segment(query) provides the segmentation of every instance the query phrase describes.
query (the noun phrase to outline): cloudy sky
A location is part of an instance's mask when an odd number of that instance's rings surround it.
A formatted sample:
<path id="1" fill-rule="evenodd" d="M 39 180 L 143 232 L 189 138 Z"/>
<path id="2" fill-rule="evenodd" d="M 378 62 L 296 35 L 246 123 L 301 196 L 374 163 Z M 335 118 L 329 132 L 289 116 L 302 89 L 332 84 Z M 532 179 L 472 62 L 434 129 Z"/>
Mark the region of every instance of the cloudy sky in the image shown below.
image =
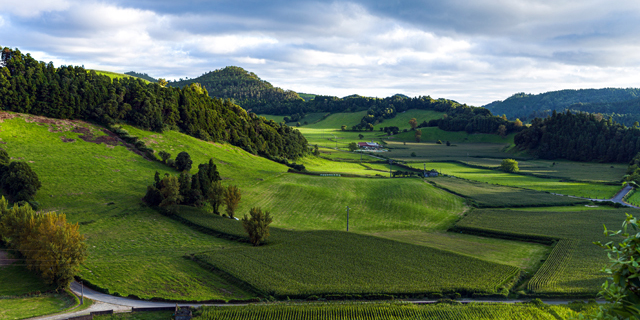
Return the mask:
<path id="1" fill-rule="evenodd" d="M 516 92 L 536 93 L 564 89 L 616 87 L 640 87 L 640 1 L 560 0 L 428 0 L 422 1 L 390 0 L 319 1 L 167 0 L 0 0 L 0 45 L 19 49 L 42 61 L 63 64 L 83 65 L 88 68 L 120 72 L 135 71 L 166 79 L 193 78 L 206 72 L 231 65 L 243 67 L 278 87 L 303 92 L 342 96 L 353 94 L 382 97 L 402 93 L 410 96 L 427 95 L 452 99 L 477 106 L 504 99 Z"/>

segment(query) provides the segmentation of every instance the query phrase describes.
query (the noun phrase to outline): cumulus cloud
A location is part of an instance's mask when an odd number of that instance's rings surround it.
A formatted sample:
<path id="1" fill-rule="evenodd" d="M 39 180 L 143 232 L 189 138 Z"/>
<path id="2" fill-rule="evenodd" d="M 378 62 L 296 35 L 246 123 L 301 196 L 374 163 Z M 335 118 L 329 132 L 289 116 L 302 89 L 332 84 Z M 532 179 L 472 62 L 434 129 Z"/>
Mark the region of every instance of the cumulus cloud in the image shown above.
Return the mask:
<path id="1" fill-rule="evenodd" d="M 521 91 L 534 93 L 558 89 L 614 86 L 627 87 L 638 86 L 640 30 L 640 2 L 521 0 L 439 1 L 380 0 L 232 1 L 107 0 L 103 1 L 50 0 L 25 0 L 0 3 L 0 38 L 6 46 L 17 47 L 41 60 L 123 72 L 132 70 L 170 79 L 197 76 L 208 71 L 232 65 L 244 67 L 277 86 L 302 92 L 337 95 L 359 94 L 380 97 L 399 93 L 449 98 L 475 105 L 482 105 Z"/>

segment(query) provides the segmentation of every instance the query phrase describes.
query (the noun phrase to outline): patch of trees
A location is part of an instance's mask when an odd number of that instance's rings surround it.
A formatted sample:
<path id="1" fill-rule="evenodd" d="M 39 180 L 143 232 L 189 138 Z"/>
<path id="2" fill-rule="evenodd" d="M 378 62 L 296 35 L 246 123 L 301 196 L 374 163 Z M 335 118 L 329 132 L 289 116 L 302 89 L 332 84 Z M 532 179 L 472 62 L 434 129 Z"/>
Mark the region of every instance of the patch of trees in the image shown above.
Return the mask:
<path id="1" fill-rule="evenodd" d="M 640 151 L 640 128 L 628 128 L 609 119 L 604 119 L 595 114 L 565 112 L 558 113 L 554 111 L 551 117 L 544 119 L 537 118 L 533 120 L 531 126 L 516 135 L 514 141 L 519 150 L 526 150 L 534 155 L 544 159 L 554 159 L 559 158 L 577 161 L 628 162 Z"/>
<path id="2" fill-rule="evenodd" d="M 221 183 L 221 178 L 216 166 L 211 158 L 208 163 L 198 165 L 198 172 L 193 175 L 188 174 L 191 167 L 191 161 L 188 153 L 184 152 L 177 157 L 175 162 L 178 163 L 178 158 L 182 159 L 184 170 L 178 176 L 174 176 L 167 173 L 162 177 L 156 172 L 153 184 L 147 187 L 147 191 L 143 199 L 149 206 L 161 208 L 166 212 L 170 214 L 174 214 L 178 212 L 178 205 L 186 205 L 198 207 L 202 207 L 208 203 L 214 214 L 221 215 L 220 208 L 224 203 L 226 206 L 226 214 L 233 219 L 236 210 L 241 199 L 241 193 L 237 186 L 230 186 L 224 187 Z"/>
<path id="3" fill-rule="evenodd" d="M 8 203 L 3 196 L 0 200 L 0 239 L 10 248 L 17 251 L 24 258 L 28 268 L 37 273 L 49 284 L 55 284 L 59 288 L 65 288 L 69 286 L 81 263 L 85 260 L 87 255 L 85 237 L 78 232 L 78 224 L 67 223 L 65 214 L 49 213 L 37 213 L 27 204 L 23 206 L 16 206 L 8 209 Z"/>
<path id="4" fill-rule="evenodd" d="M 245 215 L 242 219 L 243 227 L 248 234 L 251 242 L 254 246 L 257 246 L 270 235 L 269 232 L 269 226 L 272 221 L 272 217 L 268 211 L 263 212 L 261 208 L 255 207 L 250 210 L 249 216 Z"/>
<path id="5" fill-rule="evenodd" d="M 503 159 L 500 166 L 500 170 L 510 173 L 515 173 L 519 172 L 518 162 L 516 160 L 512 159 Z"/>
<path id="6" fill-rule="evenodd" d="M 20 161 L 10 161 L 10 157 L 6 151 L 0 148 L 0 184 L 5 192 L 7 193 L 13 202 L 28 202 L 33 206 L 37 208 L 38 204 L 33 200 L 37 192 L 41 187 L 41 183 L 36 173 L 31 168 L 28 163 Z"/>
<path id="7" fill-rule="evenodd" d="M 111 79 L 76 66 L 63 66 L 56 68 L 50 63 L 38 62 L 28 54 L 24 55 L 18 50 L 3 48 L 0 62 L 0 106 L 5 110 L 65 119 L 82 119 L 110 126 L 117 123 L 126 123 L 142 128 L 159 132 L 168 129 L 175 129 L 206 141 L 225 141 L 258 155 L 294 159 L 304 155 L 307 150 L 307 141 L 298 130 L 252 114 L 228 100 L 209 98 L 207 89 L 196 83 L 192 83 L 181 88 L 166 88 L 156 84 L 149 84 L 140 79 L 130 77 L 119 79 Z"/>
<path id="8" fill-rule="evenodd" d="M 463 106 L 453 108 L 440 119 L 434 119 L 422 122 L 418 127 L 437 127 L 442 130 L 447 131 L 465 131 L 470 134 L 475 133 L 498 134 L 504 137 L 509 133 L 518 132 L 524 129 L 521 121 L 509 121 L 504 117 L 493 116 L 487 109 Z"/>

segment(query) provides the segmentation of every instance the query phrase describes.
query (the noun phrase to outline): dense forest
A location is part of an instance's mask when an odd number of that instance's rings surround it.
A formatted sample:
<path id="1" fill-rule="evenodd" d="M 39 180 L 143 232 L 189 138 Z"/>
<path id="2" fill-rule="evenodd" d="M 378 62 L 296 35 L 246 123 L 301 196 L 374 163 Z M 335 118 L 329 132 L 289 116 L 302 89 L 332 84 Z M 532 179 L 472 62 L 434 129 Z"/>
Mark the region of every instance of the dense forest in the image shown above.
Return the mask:
<path id="1" fill-rule="evenodd" d="M 634 88 L 621 89 L 615 88 L 564 90 L 543 93 L 535 95 L 522 93 L 515 94 L 503 101 L 496 101 L 484 106 L 495 114 L 504 114 L 510 119 L 518 118 L 525 121 L 535 118 L 544 118 L 550 115 L 554 110 L 560 112 L 568 110 L 577 111 L 584 111 L 592 113 L 601 113 L 606 117 L 610 116 L 616 121 L 629 126 L 640 118 L 640 110 L 633 108 L 639 104 L 640 94 L 640 89 Z"/>
<path id="2" fill-rule="evenodd" d="M 139 73 L 132 71 L 129 72 L 127 72 L 124 74 L 147 80 L 148 81 L 153 83 L 157 83 L 159 81 L 145 73 Z"/>
<path id="3" fill-rule="evenodd" d="M 545 159 L 554 159 L 559 158 L 577 161 L 628 162 L 640 151 L 640 131 L 638 127 L 629 128 L 615 122 L 611 118 L 605 119 L 600 115 L 596 114 L 564 112 L 558 113 L 554 111 L 550 117 L 543 119 L 535 118 L 530 126 L 515 136 L 514 141 L 519 150 L 527 150 L 532 154 Z"/>
<path id="4" fill-rule="evenodd" d="M 195 83 L 199 83 L 207 90 L 211 97 L 230 99 L 235 103 L 247 110 L 255 113 L 282 114 L 293 114 L 291 113 L 271 113 L 263 111 L 265 110 L 271 110 L 271 107 L 283 104 L 293 104 L 304 101 L 296 92 L 273 87 L 269 82 L 262 80 L 255 74 L 247 71 L 242 68 L 230 66 L 225 68 L 209 72 L 193 79 L 180 79 L 180 81 L 170 81 L 168 86 L 180 88 Z"/>
<path id="5" fill-rule="evenodd" d="M 107 76 L 102 76 L 78 66 L 62 66 L 55 68 L 52 63 L 38 62 L 28 54 L 24 55 L 17 49 L 3 48 L 0 62 L 0 106 L 5 110 L 65 119 L 81 119 L 109 125 L 121 122 L 160 132 L 166 129 L 175 129 L 204 140 L 213 141 L 227 141 L 251 152 L 273 158 L 295 159 L 307 152 L 307 141 L 299 132 L 288 126 L 264 119 L 246 111 L 228 100 L 210 98 L 206 89 L 195 83 L 181 88 L 164 88 L 157 84 L 147 84 L 141 79 L 133 78 L 111 79 Z"/>

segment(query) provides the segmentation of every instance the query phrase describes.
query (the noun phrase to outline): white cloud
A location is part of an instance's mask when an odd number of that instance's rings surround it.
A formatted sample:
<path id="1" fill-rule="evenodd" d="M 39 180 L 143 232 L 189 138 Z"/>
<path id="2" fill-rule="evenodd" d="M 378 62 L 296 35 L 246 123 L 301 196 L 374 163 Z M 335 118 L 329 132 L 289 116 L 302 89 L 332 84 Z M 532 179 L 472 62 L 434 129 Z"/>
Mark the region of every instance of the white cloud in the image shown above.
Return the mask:
<path id="1" fill-rule="evenodd" d="M 261 46 L 277 44 L 278 40 L 270 37 L 246 35 L 225 35 L 221 36 L 192 36 L 188 42 L 204 52 L 215 54 L 229 54 L 237 52 L 243 49 L 253 48 Z"/>
<path id="2" fill-rule="evenodd" d="M 12 14 L 20 17 L 29 18 L 36 17 L 45 12 L 66 11 L 71 5 L 70 1 L 64 0 L 25 0 L 15 1 L 8 0 L 0 2 L 0 12 L 7 14 Z"/>
<path id="3" fill-rule="evenodd" d="M 1 16 L 0 17 L 0 27 L 4 26 L 5 22 L 4 18 Z"/>
<path id="4" fill-rule="evenodd" d="M 266 64 L 266 59 L 260 59 L 248 57 L 237 57 L 239 58 L 234 58 L 234 60 L 240 63 L 245 64 Z"/>

